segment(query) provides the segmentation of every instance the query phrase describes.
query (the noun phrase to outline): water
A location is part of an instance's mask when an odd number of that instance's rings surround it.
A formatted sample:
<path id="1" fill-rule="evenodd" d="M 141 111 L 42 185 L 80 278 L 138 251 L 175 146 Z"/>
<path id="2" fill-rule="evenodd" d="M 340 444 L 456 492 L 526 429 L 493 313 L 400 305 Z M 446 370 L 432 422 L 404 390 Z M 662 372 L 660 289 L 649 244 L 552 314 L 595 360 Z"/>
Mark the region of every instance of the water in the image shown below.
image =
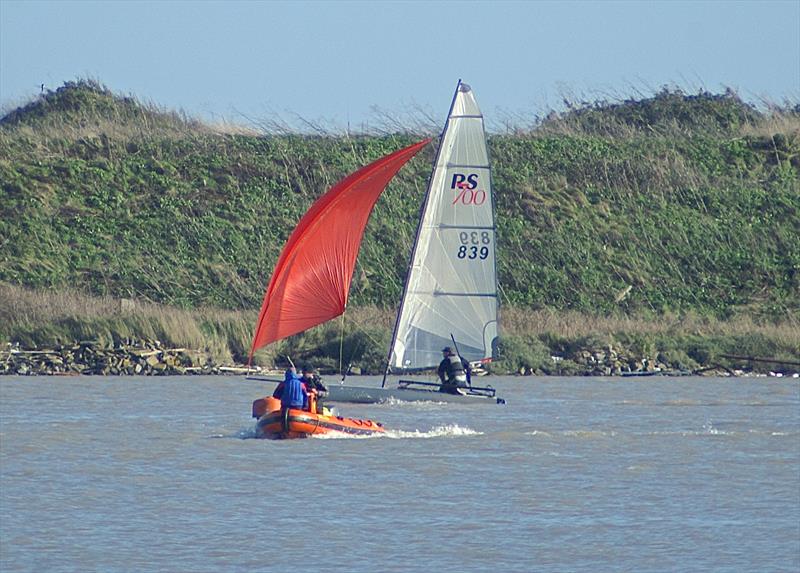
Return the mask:
<path id="1" fill-rule="evenodd" d="M 797 572 L 800 568 L 800 381 L 793 379 L 640 378 L 636 379 L 548 378 L 487 378 L 508 400 L 507 406 L 446 404 L 339 405 L 341 414 L 378 419 L 394 430 L 379 438 L 315 439 L 278 442 L 254 439 L 249 404 L 272 386 L 236 377 L 108 378 L 93 377 L 0 377 L 0 571 L 137 571 L 349 571 L 390 572 L 553 571 Z"/>

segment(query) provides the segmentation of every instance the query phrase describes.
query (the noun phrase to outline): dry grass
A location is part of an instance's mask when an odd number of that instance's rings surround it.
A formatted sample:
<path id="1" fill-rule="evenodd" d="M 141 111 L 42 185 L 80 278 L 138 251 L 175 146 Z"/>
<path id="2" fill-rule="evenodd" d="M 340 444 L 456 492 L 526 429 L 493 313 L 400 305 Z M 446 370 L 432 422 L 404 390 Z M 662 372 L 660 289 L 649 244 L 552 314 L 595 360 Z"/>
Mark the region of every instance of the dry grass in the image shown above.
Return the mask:
<path id="1" fill-rule="evenodd" d="M 237 312 L 205 308 L 188 310 L 135 300 L 90 296 L 72 290 L 50 291 L 36 291 L 13 285 L 0 284 L 0 337 L 11 337 L 12 333 L 46 331 L 54 338 L 50 344 L 71 342 L 75 340 L 90 340 L 135 339 L 158 340 L 169 345 L 205 351 L 219 362 L 228 363 L 241 358 L 242 351 L 249 347 L 255 316 L 255 312 Z"/>
<path id="2" fill-rule="evenodd" d="M 91 318 L 112 316 L 116 313 L 121 312 L 122 302 L 111 297 L 101 297 L 87 296 L 74 291 L 64 290 L 55 292 L 49 291 L 33 290 L 13 285 L 0 283 L 0 320 L 5 327 L 26 324 L 38 324 L 76 317 Z"/>
<path id="3" fill-rule="evenodd" d="M 135 339 L 153 339 L 177 346 L 206 351 L 220 362 L 242 361 L 248 352 L 257 311 L 231 311 L 209 308 L 189 310 L 132 300 L 90 296 L 74 291 L 36 291 L 0 283 L 0 338 L 11 338 L 13 333 L 55 324 L 68 324 L 69 333 L 76 339 L 126 338 Z M 759 335 L 774 341 L 782 347 L 800 349 L 800 322 L 793 318 L 780 322 L 760 322 L 748 316 L 739 316 L 725 321 L 696 315 L 666 315 L 653 318 L 598 316 L 572 311 L 534 310 L 504 307 L 501 313 L 501 331 L 509 336 L 548 335 L 567 340 L 577 340 L 592 336 L 604 337 L 618 333 L 641 335 L 732 337 Z M 380 331 L 390 332 L 394 324 L 395 310 L 371 306 L 348 309 L 344 324 L 346 333 L 361 332 L 373 337 Z M 341 329 L 340 322 L 336 320 L 308 331 L 306 339 L 295 341 L 298 346 L 313 344 L 324 332 Z M 286 351 L 285 342 L 279 342 L 259 352 L 257 363 L 270 366 L 277 355 Z"/>
<path id="4" fill-rule="evenodd" d="M 154 121 L 147 115 L 122 121 L 98 115 L 81 122 L 74 122 L 57 115 L 35 126 L 22 125 L 16 126 L 12 130 L 0 130 L 0 142 L 24 141 L 28 145 L 43 151 L 49 150 L 60 151 L 60 146 L 78 141 L 98 141 L 104 145 L 149 139 L 185 139 L 210 134 L 229 134 L 235 132 L 228 128 L 221 129 L 198 122 L 185 120 L 175 117 L 170 121 Z"/>
<path id="5" fill-rule="evenodd" d="M 258 309 L 250 311 L 231 311 L 213 308 L 203 308 L 188 310 L 137 300 L 88 295 L 72 290 L 46 291 L 0 283 L 0 338 L 12 339 L 15 333 L 40 331 L 50 325 L 65 325 L 48 331 L 55 337 L 48 344 L 66 343 L 76 340 L 109 340 L 115 338 L 157 340 L 170 345 L 205 351 L 219 362 L 243 361 L 249 351 Z M 348 310 L 345 319 L 346 332 L 358 331 L 367 332 L 376 328 L 388 330 L 392 328 L 395 316 L 393 311 L 371 306 Z M 270 364 L 283 345 L 279 343 L 258 352 L 257 363 Z M 339 321 L 332 321 L 311 331 L 334 328 L 338 333 Z"/>
<path id="6" fill-rule="evenodd" d="M 781 345 L 800 349 L 800 321 L 791 317 L 783 322 L 759 322 L 748 316 L 737 316 L 728 320 L 722 320 L 690 314 L 680 315 L 670 314 L 652 318 L 625 316 L 616 317 L 608 316 L 591 316 L 584 313 L 569 311 L 537 310 L 506 308 L 502 312 L 501 326 L 504 333 L 511 335 L 554 333 L 565 339 L 577 339 L 599 334 L 605 335 L 615 333 L 658 335 L 739 336 L 759 334 L 776 341 Z"/>
<path id="7" fill-rule="evenodd" d="M 788 112 L 782 109 L 774 108 L 765 116 L 762 121 L 756 124 L 748 124 L 742 127 L 741 132 L 741 136 L 770 137 L 778 133 L 790 136 L 800 136 L 800 114 Z"/>
<path id="8" fill-rule="evenodd" d="M 143 102 L 131 97 L 114 96 L 114 104 L 96 109 L 87 106 L 81 109 L 78 115 L 63 113 L 50 113 L 36 119 L 32 124 L 12 122 L 0 130 L 0 144 L 8 145 L 14 142 L 23 142 L 40 151 L 60 152 L 63 146 L 77 141 L 96 142 L 102 147 L 154 139 L 172 139 L 181 140 L 209 136 L 226 136 L 241 135 L 254 137 L 264 134 L 256 129 L 223 121 L 215 123 L 204 122 L 181 111 L 170 111 L 148 102 Z M 47 101 L 48 96 L 42 95 L 28 103 L 28 107 Z M 101 92 L 100 99 L 104 97 L 101 86 L 95 84 Z M 111 93 L 107 92 L 106 96 L 111 98 Z"/>

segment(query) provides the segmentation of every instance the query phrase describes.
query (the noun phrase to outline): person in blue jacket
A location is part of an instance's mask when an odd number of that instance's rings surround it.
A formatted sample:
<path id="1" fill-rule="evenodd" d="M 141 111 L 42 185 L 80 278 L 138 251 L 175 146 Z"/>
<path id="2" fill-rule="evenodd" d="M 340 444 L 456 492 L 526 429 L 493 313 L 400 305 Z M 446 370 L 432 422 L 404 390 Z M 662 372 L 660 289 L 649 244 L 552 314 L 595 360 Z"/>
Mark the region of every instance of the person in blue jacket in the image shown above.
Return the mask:
<path id="1" fill-rule="evenodd" d="M 308 393 L 305 385 L 298 376 L 295 368 L 292 367 L 286 370 L 284 380 L 278 385 L 273 393 L 273 397 L 281 399 L 281 405 L 284 410 L 289 408 L 304 409 L 308 409 Z"/>
<path id="2" fill-rule="evenodd" d="M 298 376 L 295 368 L 292 367 L 286 370 L 284 379 L 278 386 L 273 393 L 273 397 L 281 399 L 281 416 L 282 428 L 284 432 L 290 432 L 289 415 L 289 408 L 308 410 L 308 393 L 304 384 Z"/>

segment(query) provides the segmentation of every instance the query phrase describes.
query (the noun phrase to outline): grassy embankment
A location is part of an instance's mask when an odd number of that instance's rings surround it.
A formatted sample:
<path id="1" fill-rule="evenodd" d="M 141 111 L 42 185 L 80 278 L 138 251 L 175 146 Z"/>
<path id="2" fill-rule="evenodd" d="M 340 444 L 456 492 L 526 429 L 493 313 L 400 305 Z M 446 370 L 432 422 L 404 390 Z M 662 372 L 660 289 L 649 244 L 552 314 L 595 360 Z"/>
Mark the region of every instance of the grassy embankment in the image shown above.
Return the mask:
<path id="1" fill-rule="evenodd" d="M 800 355 L 800 114 L 795 107 L 760 113 L 731 94 L 691 96 L 666 91 L 653 98 L 616 104 L 585 105 L 543 121 L 533 130 L 490 137 L 497 208 L 504 358 L 498 370 L 580 371 L 581 351 L 613 350 L 633 360 L 648 358 L 687 370 L 718 361 L 721 353 L 771 356 L 797 360 Z M 44 96 L 0 119 L 0 339 L 41 346 L 83 339 L 157 338 L 170 345 L 207 349 L 218 361 L 241 360 L 247 349 L 255 316 L 280 247 L 309 203 L 344 174 L 415 139 L 412 135 L 318 137 L 222 132 L 182 116 L 115 95 L 91 82 L 76 82 Z M 344 327 L 344 359 L 374 371 L 384 357 L 434 149 L 429 148 L 402 170 L 376 206 L 361 250 Z M 270 347 L 256 357 L 264 365 L 291 348 L 291 354 L 338 366 L 341 322 L 334 322 Z M 549 354 L 560 353 L 568 359 L 554 366 Z M 133 307 L 119 305 L 120 298 L 134 299 Z"/>

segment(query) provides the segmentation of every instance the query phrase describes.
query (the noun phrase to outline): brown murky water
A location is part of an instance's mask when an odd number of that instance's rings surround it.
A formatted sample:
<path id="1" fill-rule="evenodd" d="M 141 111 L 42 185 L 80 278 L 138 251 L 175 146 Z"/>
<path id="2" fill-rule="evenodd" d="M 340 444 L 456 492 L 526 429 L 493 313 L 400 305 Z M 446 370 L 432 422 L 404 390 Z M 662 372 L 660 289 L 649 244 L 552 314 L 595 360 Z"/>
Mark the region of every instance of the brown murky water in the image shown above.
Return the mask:
<path id="1" fill-rule="evenodd" d="M 788 572 L 800 570 L 800 380 L 784 379 L 638 378 L 634 379 L 544 378 L 486 378 L 508 401 L 508 405 L 411 404 L 339 405 L 342 414 L 381 420 L 392 430 L 384 437 L 273 442 L 253 439 L 250 402 L 271 388 L 261 383 L 232 377 L 119 378 L 0 377 L 0 571 L 24 571 L 421 571 L 638 571 Z M 353 383 L 377 383 L 365 377 Z"/>

